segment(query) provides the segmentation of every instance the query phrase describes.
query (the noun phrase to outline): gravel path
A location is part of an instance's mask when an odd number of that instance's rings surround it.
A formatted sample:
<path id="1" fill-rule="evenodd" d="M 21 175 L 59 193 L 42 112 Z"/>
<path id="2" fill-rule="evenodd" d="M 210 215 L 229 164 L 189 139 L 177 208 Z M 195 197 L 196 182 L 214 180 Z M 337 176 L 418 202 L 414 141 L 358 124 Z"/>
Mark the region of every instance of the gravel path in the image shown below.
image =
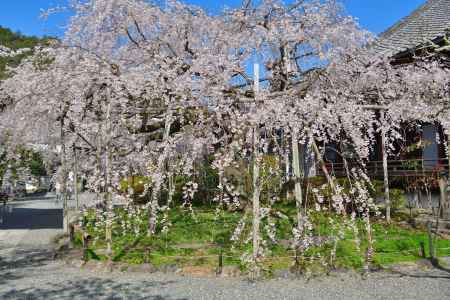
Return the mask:
<path id="1" fill-rule="evenodd" d="M 31 213 L 30 218 L 37 215 L 41 226 L 33 225 L 31 230 L 24 228 L 0 229 L 0 247 L 7 245 L 8 251 L 0 252 L 0 299 L 155 299 L 159 300 L 204 299 L 317 299 L 437 299 L 441 300 L 450 299 L 450 270 L 436 270 L 420 271 L 416 268 L 412 269 L 404 268 L 395 273 L 374 273 L 366 280 L 355 274 L 341 273 L 319 279 L 314 279 L 310 281 L 281 279 L 251 283 L 245 280 L 233 279 L 200 278 L 186 277 L 170 274 L 155 273 L 151 274 L 135 273 L 96 273 L 68 266 L 59 261 L 52 260 L 52 252 L 44 242 L 35 242 L 45 236 L 47 241 L 61 230 L 57 228 L 47 228 L 53 223 L 41 218 L 50 218 L 55 211 L 50 211 L 49 203 L 41 202 L 38 206 L 34 203 L 24 204 L 27 213 Z M 47 207 L 43 212 L 38 207 Z M 52 216 L 58 217 L 59 212 Z"/>
<path id="2" fill-rule="evenodd" d="M 273 280 L 254 283 L 236 279 L 224 279 L 183 277 L 171 274 L 107 273 L 95 273 L 65 266 L 61 263 L 46 260 L 42 252 L 33 253 L 23 253 L 28 257 L 18 256 L 14 263 L 0 264 L 0 299 L 160 299 L 311 299 L 450 299 L 450 273 L 437 271 L 418 274 L 405 275 L 380 273 L 371 275 L 368 280 L 362 280 L 358 275 L 344 274 L 338 274 L 321 279 L 315 279 L 308 282 L 301 280 Z"/>

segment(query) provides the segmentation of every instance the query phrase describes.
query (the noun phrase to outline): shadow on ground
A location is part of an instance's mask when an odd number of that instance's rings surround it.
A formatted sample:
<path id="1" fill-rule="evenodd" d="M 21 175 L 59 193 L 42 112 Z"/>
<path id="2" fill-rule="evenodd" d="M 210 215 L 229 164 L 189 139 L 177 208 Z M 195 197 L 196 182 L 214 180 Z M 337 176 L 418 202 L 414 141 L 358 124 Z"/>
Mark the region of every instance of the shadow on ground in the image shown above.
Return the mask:
<path id="1" fill-rule="evenodd" d="M 0 230 L 21 229 L 61 229 L 63 225 L 63 216 L 62 209 L 45 209 L 25 208 L 21 207 L 16 203 L 10 204 L 0 208 L 0 216 L 2 219 L 0 226 Z"/>
<path id="2" fill-rule="evenodd" d="M 37 276 L 31 274 L 52 262 L 54 255 L 54 251 L 50 250 L 36 249 L 17 249 L 9 259 L 0 259 L 0 287 L 6 287 L 6 292 L 0 292 L 0 299 L 44 299 L 48 300 L 59 299 L 141 299 L 164 300 L 184 300 L 187 298 L 175 298 L 163 295 L 160 290 L 167 289 L 176 281 L 155 282 L 138 280 L 131 283 L 121 283 L 117 282 L 112 279 L 105 279 L 93 277 L 93 274 L 86 274 L 87 278 L 82 278 L 80 274 L 72 278 L 69 271 L 66 275 L 62 273 L 58 276 L 65 276 L 69 279 L 61 282 L 56 274 L 58 283 L 48 282 L 40 282 L 35 284 L 31 287 L 24 288 L 20 288 L 22 281 L 27 281 L 29 276 Z M 42 272 L 52 272 L 43 268 Z"/>
<path id="3" fill-rule="evenodd" d="M 26 272 L 20 272 L 20 270 L 25 270 L 28 268 L 34 268 L 43 266 L 47 264 L 52 260 L 54 255 L 54 251 L 50 250 L 36 249 L 16 249 L 11 257 L 5 258 L 0 257 L 0 285 L 4 285 L 11 281 L 19 279 L 26 276 Z"/>
<path id="4" fill-rule="evenodd" d="M 450 279 L 450 269 L 445 267 L 437 260 L 423 260 L 426 264 L 426 270 L 423 270 L 418 266 L 412 270 L 405 269 L 399 268 L 389 270 L 391 273 L 401 277 L 421 278 L 444 279 Z"/>
<path id="5" fill-rule="evenodd" d="M 441 279 L 450 279 L 450 276 L 438 274 L 431 274 L 430 272 L 424 273 L 415 272 L 413 273 L 409 272 L 397 271 L 391 271 L 392 273 L 401 277 L 421 278 Z"/>
<path id="6" fill-rule="evenodd" d="M 70 280 L 63 283 L 54 284 L 48 288 L 38 287 L 19 289 L 12 289 L 4 294 L 0 294 L 0 299 L 44 299 L 48 300 L 59 299 L 141 299 L 164 300 L 186 300 L 186 298 L 177 298 L 161 295 L 160 292 L 149 293 L 149 289 L 158 290 L 167 286 L 174 282 L 146 282 L 140 281 L 136 283 L 117 283 L 110 279 L 103 279 L 93 278 L 95 279 Z"/>

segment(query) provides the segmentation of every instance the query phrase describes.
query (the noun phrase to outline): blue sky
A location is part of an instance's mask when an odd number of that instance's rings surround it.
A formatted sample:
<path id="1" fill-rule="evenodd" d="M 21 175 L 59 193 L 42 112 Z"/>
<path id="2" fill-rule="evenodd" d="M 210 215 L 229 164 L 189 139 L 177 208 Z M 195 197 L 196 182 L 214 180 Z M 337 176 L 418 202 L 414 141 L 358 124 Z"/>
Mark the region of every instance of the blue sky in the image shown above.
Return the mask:
<path id="1" fill-rule="evenodd" d="M 40 9 L 53 7 L 62 0 L 0 0 L 0 25 L 11 28 L 16 31 L 20 31 L 25 34 L 42 36 L 43 35 L 59 35 L 63 32 L 62 27 L 66 21 L 67 15 L 52 16 L 49 20 L 45 21 L 39 19 Z M 341 0 L 346 6 L 348 13 L 357 18 L 363 27 L 375 33 L 380 33 L 393 24 L 401 18 L 407 15 L 420 5 L 426 0 Z M 242 0 L 228 0 L 218 1 L 196 0 L 187 0 L 186 2 L 201 6 L 212 12 L 219 12 L 224 6 L 233 7 L 239 5 Z"/>

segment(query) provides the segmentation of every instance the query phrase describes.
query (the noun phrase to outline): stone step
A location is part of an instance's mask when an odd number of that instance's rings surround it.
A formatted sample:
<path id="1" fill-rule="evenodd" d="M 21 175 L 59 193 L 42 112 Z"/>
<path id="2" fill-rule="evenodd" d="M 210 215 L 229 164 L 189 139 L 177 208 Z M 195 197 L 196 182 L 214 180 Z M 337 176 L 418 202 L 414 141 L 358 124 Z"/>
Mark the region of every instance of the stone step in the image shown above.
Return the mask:
<path id="1" fill-rule="evenodd" d="M 448 231 L 449 234 L 450 232 L 450 220 L 442 219 L 440 219 L 439 222 L 439 232 Z M 435 219 L 423 218 L 416 218 L 415 220 L 417 224 L 419 224 L 425 226 L 429 223 L 427 222 L 431 222 L 432 228 L 435 228 L 436 224 L 436 220 Z"/>

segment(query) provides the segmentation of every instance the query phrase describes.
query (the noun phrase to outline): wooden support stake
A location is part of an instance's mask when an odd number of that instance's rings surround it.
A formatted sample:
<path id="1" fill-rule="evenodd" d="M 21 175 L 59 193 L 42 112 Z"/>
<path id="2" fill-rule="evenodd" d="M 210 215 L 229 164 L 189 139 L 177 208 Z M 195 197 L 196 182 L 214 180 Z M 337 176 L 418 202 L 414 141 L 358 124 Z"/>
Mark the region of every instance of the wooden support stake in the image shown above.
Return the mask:
<path id="1" fill-rule="evenodd" d="M 426 258 L 425 248 L 425 244 L 422 240 L 420 243 L 419 254 L 419 256 L 423 258 Z"/>
<path id="2" fill-rule="evenodd" d="M 434 251 L 433 241 L 432 228 L 431 222 L 428 222 L 427 225 L 427 229 L 429 245 L 429 257 L 431 261 L 433 261 L 435 260 Z"/>
<path id="3" fill-rule="evenodd" d="M 386 213 L 386 220 L 389 224 L 391 221 L 391 214 L 390 209 L 391 207 L 389 191 L 388 169 L 386 138 L 386 131 L 384 127 L 384 124 L 382 124 L 381 132 L 381 136 L 383 165 L 384 188 L 385 197 Z M 384 117 L 383 115 L 383 119 L 384 121 Z"/>
<path id="4" fill-rule="evenodd" d="M 439 183 L 440 192 L 439 207 L 437 215 L 437 218 L 443 218 L 443 209 L 442 209 L 445 204 L 447 200 L 447 180 L 443 179 L 445 178 L 440 178 Z"/>
<path id="5" fill-rule="evenodd" d="M 218 262 L 218 266 L 217 275 L 221 275 L 223 271 L 223 249 L 221 249 L 218 259 L 219 259 Z"/>
<path id="6" fill-rule="evenodd" d="M 86 262 L 88 261 L 88 252 L 90 236 L 89 236 L 84 230 L 82 234 L 83 250 L 83 261 Z"/>
<path id="7" fill-rule="evenodd" d="M 78 185 L 78 163 L 77 150 L 75 144 L 73 148 L 74 156 L 74 194 L 76 205 L 76 210 L 79 211 L 79 204 Z"/>
<path id="8" fill-rule="evenodd" d="M 74 225 L 72 223 L 70 224 L 69 225 L 69 247 L 72 248 L 74 247 L 75 231 Z"/>

